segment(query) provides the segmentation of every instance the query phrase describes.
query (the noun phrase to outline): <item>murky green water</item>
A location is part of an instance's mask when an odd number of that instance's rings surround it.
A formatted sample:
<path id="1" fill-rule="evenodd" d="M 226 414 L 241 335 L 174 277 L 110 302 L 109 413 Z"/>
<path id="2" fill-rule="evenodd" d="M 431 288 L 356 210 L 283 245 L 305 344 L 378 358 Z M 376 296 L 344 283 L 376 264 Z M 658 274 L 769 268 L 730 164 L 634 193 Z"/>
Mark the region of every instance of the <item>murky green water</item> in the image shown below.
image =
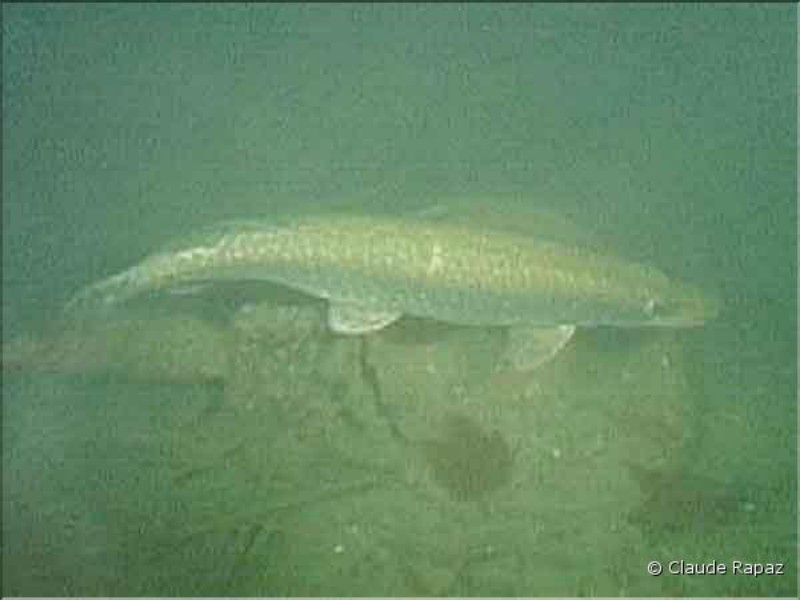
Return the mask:
<path id="1" fill-rule="evenodd" d="M 3 340 L 42 331 L 51 346 L 28 345 L 32 363 L 69 373 L 3 374 L 3 593 L 9 595 L 579 595 L 791 595 L 796 593 L 796 272 L 794 7 L 462 6 L 8 6 L 3 6 Z M 724 303 L 720 317 L 703 328 L 684 330 L 584 329 L 556 359 L 530 375 L 493 371 L 506 342 L 504 331 L 406 320 L 370 338 L 341 338 L 326 332 L 320 303 L 271 289 L 226 289 L 145 301 L 118 319 L 63 330 L 54 326 L 61 305 L 81 286 L 127 267 L 164 242 L 217 220 L 336 208 L 422 211 L 445 203 L 451 211 L 478 203 L 509 221 L 528 209 L 555 211 L 623 256 L 718 292 Z M 648 576 L 650 560 L 731 564 L 735 561 L 785 564 L 785 575 Z"/>

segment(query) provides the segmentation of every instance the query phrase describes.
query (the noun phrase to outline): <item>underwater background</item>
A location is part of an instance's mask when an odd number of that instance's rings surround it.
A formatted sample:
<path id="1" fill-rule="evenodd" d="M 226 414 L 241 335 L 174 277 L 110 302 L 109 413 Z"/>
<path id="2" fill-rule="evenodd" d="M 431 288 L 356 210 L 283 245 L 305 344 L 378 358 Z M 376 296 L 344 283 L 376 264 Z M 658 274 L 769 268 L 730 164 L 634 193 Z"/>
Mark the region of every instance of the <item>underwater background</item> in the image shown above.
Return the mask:
<path id="1" fill-rule="evenodd" d="M 256 310 L 234 312 L 238 300 L 211 296 L 170 309 L 166 301 L 123 320 L 68 334 L 74 373 L 3 373 L 3 595 L 797 595 L 797 406 L 796 7 L 789 5 L 705 5 L 263 4 L 3 5 L 3 338 L 5 344 L 33 332 L 50 332 L 65 302 L 84 285 L 126 268 L 164 243 L 215 221 L 337 209 L 420 212 L 442 205 L 515 219 L 528 209 L 563 215 L 580 231 L 612 241 L 617 253 L 706 288 L 723 301 L 719 318 L 693 330 L 583 331 L 557 359 L 528 377 L 494 379 L 489 365 L 504 343 L 495 331 L 438 331 L 434 324 L 413 322 L 363 343 L 332 338 L 321 329 L 321 306 L 304 298 L 274 298 Z M 730 562 L 785 563 L 784 576 L 648 576 L 648 561 Z"/>

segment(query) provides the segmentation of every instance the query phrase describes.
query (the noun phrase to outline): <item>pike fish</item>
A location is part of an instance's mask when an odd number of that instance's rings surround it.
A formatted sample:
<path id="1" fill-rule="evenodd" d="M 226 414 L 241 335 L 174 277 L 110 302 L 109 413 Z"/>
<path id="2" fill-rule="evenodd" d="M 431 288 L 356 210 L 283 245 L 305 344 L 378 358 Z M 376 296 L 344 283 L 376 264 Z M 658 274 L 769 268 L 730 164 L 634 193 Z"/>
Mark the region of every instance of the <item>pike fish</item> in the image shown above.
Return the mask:
<path id="1" fill-rule="evenodd" d="M 327 300 L 329 329 L 339 334 L 362 335 L 384 328 L 404 315 L 464 325 L 509 327 L 509 355 L 514 367 L 525 370 L 535 368 L 556 354 L 580 326 L 697 326 L 716 315 L 716 302 L 693 285 L 673 280 L 655 268 L 597 252 L 574 244 L 551 240 L 545 235 L 529 236 L 477 224 L 451 223 L 390 216 L 330 216 L 300 217 L 280 223 L 251 221 L 222 224 L 149 256 L 128 269 L 87 287 L 70 301 L 67 311 L 96 312 L 118 305 L 143 294 L 177 286 L 229 280 L 265 280 Z"/>

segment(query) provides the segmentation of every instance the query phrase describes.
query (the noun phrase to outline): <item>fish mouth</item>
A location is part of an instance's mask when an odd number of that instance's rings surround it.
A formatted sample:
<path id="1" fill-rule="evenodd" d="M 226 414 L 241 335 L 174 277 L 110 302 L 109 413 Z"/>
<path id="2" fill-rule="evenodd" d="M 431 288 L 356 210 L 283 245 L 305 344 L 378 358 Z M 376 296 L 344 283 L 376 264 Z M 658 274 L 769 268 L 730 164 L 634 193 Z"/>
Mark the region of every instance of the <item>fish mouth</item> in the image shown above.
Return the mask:
<path id="1" fill-rule="evenodd" d="M 676 317 L 671 319 L 664 319 L 652 322 L 651 325 L 655 327 L 676 328 L 678 327 L 683 328 L 692 328 L 701 327 L 707 324 L 709 318 L 680 318 Z"/>

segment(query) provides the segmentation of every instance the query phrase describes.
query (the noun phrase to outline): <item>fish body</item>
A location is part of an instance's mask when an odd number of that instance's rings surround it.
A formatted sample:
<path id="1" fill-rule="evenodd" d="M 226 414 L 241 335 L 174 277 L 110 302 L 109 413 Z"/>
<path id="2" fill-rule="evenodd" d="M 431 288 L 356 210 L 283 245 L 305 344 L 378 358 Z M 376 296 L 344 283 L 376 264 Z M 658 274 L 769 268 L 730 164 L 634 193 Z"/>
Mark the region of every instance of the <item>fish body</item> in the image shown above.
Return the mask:
<path id="1" fill-rule="evenodd" d="M 301 218 L 278 225 L 256 221 L 228 224 L 173 245 L 170 249 L 151 255 L 129 269 L 84 289 L 69 305 L 73 308 L 94 309 L 119 304 L 147 292 L 206 281 L 237 280 L 264 280 L 281 284 L 329 301 L 331 328 L 342 333 L 365 333 L 383 327 L 404 314 L 464 325 L 560 328 L 601 325 L 628 326 L 664 325 L 683 326 L 699 325 L 715 313 L 714 303 L 695 287 L 673 280 L 654 268 L 567 244 L 473 225 L 401 218 L 345 215 Z"/>

